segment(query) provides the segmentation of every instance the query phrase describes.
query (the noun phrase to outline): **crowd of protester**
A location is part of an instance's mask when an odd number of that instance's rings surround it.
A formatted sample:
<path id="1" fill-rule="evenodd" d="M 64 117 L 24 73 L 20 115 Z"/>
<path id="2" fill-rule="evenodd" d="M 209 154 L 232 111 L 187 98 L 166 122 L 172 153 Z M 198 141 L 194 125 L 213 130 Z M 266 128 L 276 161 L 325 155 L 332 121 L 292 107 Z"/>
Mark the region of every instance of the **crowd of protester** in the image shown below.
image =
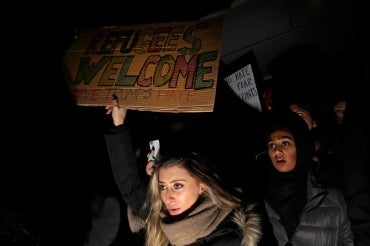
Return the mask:
<path id="1" fill-rule="evenodd" d="M 366 246 L 370 244 L 370 237 L 369 132 L 369 122 L 364 112 L 368 111 L 363 85 L 369 81 L 368 73 L 360 73 L 352 63 L 345 75 L 341 72 L 337 57 L 332 57 L 311 45 L 304 44 L 296 46 L 278 55 L 268 66 L 271 76 L 268 86 L 272 93 L 271 101 L 263 101 L 264 112 L 257 112 L 239 99 L 221 78 L 227 67 L 220 66 L 220 71 L 214 113 L 162 113 L 129 111 L 126 124 L 130 125 L 132 146 L 137 167 L 137 178 L 148 184 L 152 180 L 145 171 L 150 140 L 160 139 L 162 152 L 196 152 L 206 156 L 218 168 L 220 178 L 231 187 L 236 187 L 242 191 L 240 199 L 247 204 L 257 204 L 256 211 L 262 223 L 262 230 L 256 225 L 255 245 L 273 245 L 279 242 L 290 242 L 295 245 L 296 240 L 306 240 L 301 231 L 299 218 L 307 203 L 308 185 L 319 185 L 321 190 L 334 190 L 339 194 L 336 199 L 344 199 L 340 212 L 334 215 L 346 222 L 345 234 L 342 238 L 346 245 Z M 3 185 L 9 194 L 17 194 L 20 198 L 7 201 L 1 204 L 0 245 L 117 246 L 129 241 L 134 245 L 142 245 L 148 239 L 145 230 L 133 230 L 132 223 L 141 223 L 142 228 L 147 225 L 143 222 L 130 220 L 130 211 L 138 214 L 145 203 L 143 196 L 133 204 L 122 192 L 122 184 L 118 183 L 116 178 L 118 170 L 113 168 L 104 133 L 112 124 L 110 115 L 106 115 L 103 107 L 89 108 L 77 107 L 71 98 L 61 112 L 51 112 L 47 122 L 40 126 L 30 125 L 37 129 L 53 133 L 40 136 L 36 133 L 25 132 L 25 145 L 31 149 L 43 148 L 43 152 L 35 156 L 27 156 L 22 160 L 26 163 L 33 158 L 39 159 L 43 166 L 27 167 L 28 172 L 20 176 L 21 181 L 11 180 L 3 175 Z M 302 192 L 290 190 L 290 183 L 282 183 L 282 178 L 271 170 L 273 159 L 269 153 L 273 147 L 270 127 L 274 117 L 287 109 L 300 116 L 314 142 L 312 156 L 305 156 L 313 162 L 310 172 L 299 164 L 301 149 L 297 150 L 297 166 L 305 171 L 298 175 L 315 176 L 315 183 L 308 179 L 294 180 Z M 266 190 L 268 183 L 270 188 L 279 185 L 296 196 L 294 200 L 276 201 L 276 189 Z M 287 127 L 295 144 L 299 145 L 300 138 L 295 131 Z M 30 140 L 38 137 L 47 144 L 38 146 Z M 16 157 L 11 157 L 8 165 L 14 164 Z M 14 167 L 9 169 L 15 174 L 18 170 Z M 149 213 L 140 214 L 143 220 Z M 8 155 L 18 155 L 15 150 Z M 342 88 L 345 79 L 347 87 Z M 285 227 L 286 235 L 280 229 Z M 334 197 L 330 191 L 328 197 Z M 317 228 L 326 228 L 322 224 Z M 265 168 L 270 162 L 270 169 Z M 349 57 L 343 54 L 344 59 Z"/>

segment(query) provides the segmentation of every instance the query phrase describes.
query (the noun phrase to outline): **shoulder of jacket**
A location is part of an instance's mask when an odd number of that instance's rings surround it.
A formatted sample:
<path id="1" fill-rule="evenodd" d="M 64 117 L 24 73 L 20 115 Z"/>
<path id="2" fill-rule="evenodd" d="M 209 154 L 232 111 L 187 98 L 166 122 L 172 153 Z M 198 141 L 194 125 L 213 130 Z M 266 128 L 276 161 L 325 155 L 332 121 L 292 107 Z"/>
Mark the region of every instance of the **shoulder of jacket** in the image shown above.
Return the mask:
<path id="1" fill-rule="evenodd" d="M 327 199 L 329 199 L 334 203 L 339 205 L 343 205 L 341 204 L 345 203 L 345 199 L 343 193 L 340 189 L 334 188 L 328 188 L 327 191 Z"/>

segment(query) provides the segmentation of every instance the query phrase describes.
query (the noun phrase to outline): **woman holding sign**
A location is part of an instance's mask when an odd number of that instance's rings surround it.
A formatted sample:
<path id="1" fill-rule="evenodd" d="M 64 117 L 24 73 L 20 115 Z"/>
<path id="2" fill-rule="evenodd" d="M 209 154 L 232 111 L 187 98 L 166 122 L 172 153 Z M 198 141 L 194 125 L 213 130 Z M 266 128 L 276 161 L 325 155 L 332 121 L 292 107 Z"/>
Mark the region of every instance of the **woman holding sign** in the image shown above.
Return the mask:
<path id="1" fill-rule="evenodd" d="M 262 234 L 259 215 L 255 212 L 252 205 L 243 205 L 236 190 L 228 190 L 218 176 L 213 167 L 200 156 L 194 153 L 190 153 L 182 155 L 161 156 L 156 162 L 148 187 L 140 180 L 135 157 L 132 147 L 128 128 L 125 122 L 127 109 L 118 105 L 118 100 L 114 97 L 112 104 L 106 107 L 106 113 L 112 115 L 114 127 L 105 136 L 114 176 L 118 185 L 123 198 L 136 214 L 146 221 L 146 246 L 191 245 L 232 245 L 253 246 L 258 244 Z"/>

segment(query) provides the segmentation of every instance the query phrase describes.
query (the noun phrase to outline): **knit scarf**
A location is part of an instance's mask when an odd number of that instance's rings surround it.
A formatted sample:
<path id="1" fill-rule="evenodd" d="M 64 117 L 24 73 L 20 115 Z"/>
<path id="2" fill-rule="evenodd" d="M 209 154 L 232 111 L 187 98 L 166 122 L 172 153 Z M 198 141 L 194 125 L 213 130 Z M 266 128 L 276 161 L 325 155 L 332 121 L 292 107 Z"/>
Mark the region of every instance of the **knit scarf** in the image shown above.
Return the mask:
<path id="1" fill-rule="evenodd" d="M 171 215 L 168 215 L 162 212 L 161 215 L 161 227 L 167 237 L 172 245 L 181 246 L 190 244 L 194 242 L 199 238 L 205 237 L 215 230 L 218 226 L 232 210 L 230 209 L 227 210 L 218 208 L 211 200 L 210 198 L 205 198 L 201 203 L 192 210 L 187 216 L 180 220 L 172 220 L 167 217 Z"/>

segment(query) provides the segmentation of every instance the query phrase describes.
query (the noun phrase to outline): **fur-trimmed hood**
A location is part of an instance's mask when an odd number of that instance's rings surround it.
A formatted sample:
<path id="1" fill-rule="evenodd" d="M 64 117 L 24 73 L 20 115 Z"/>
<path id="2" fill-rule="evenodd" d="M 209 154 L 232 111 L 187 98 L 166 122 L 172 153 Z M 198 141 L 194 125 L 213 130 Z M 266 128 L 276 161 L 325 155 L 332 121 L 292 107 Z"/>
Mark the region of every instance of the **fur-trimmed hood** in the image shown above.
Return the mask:
<path id="1" fill-rule="evenodd" d="M 258 245 L 258 243 L 262 236 L 262 232 L 261 219 L 260 217 L 254 209 L 255 205 L 249 205 L 247 206 L 233 211 L 232 217 L 232 221 L 236 223 L 240 228 L 242 232 L 243 238 L 241 245 L 244 246 L 253 246 Z"/>
<path id="2" fill-rule="evenodd" d="M 191 244 L 191 246 L 203 245 L 214 246 L 236 245 L 245 246 L 258 246 L 262 236 L 262 223 L 260 215 L 255 211 L 255 205 L 249 205 L 237 209 L 232 212 L 226 217 L 224 221 L 216 230 L 206 237 L 196 241 L 195 243 Z"/>

